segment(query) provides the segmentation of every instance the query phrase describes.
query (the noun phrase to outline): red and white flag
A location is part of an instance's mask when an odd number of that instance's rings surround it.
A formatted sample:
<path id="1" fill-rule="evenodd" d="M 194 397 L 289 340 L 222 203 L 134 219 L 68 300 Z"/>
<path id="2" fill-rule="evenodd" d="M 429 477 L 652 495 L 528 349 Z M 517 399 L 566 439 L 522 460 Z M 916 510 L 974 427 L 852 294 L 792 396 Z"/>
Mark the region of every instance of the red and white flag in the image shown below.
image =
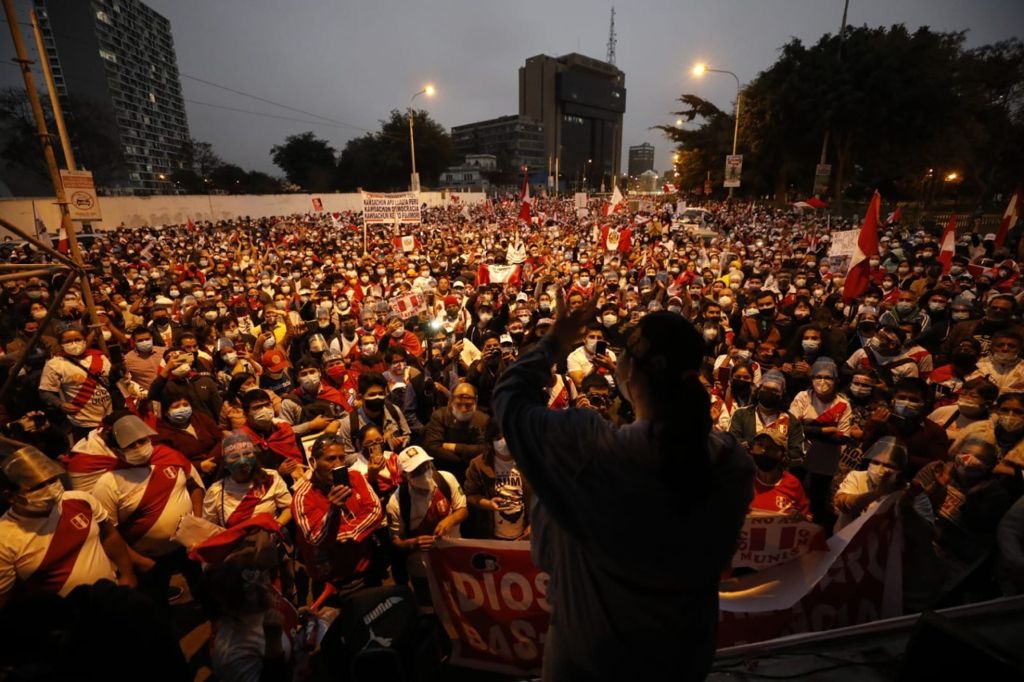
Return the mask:
<path id="1" fill-rule="evenodd" d="M 407 235 L 406 236 L 396 237 L 391 240 L 396 249 L 400 249 L 405 252 L 410 252 L 421 247 L 420 241 L 415 236 Z"/>
<path id="2" fill-rule="evenodd" d="M 476 286 L 494 283 L 505 284 L 517 284 L 521 282 L 521 265 L 491 264 L 484 264 L 479 267 L 477 274 Z"/>
<path id="3" fill-rule="evenodd" d="M 67 233 L 65 228 L 62 226 L 59 230 L 58 251 L 64 254 L 69 253 L 69 242 Z"/>
<path id="4" fill-rule="evenodd" d="M 332 224 L 335 229 L 341 229 L 341 224 L 340 219 L 341 215 L 340 213 L 331 213 L 329 214 Z"/>
<path id="5" fill-rule="evenodd" d="M 869 257 L 878 255 L 878 226 L 881 200 L 879 192 L 875 190 L 857 238 L 857 249 L 852 258 L 844 285 L 842 297 L 844 302 L 848 303 L 862 294 L 868 288 L 871 278 Z"/>
<path id="6" fill-rule="evenodd" d="M 603 205 L 604 215 L 608 215 L 617 211 L 624 206 L 624 199 L 617 185 L 613 189 L 611 201 Z"/>
<path id="7" fill-rule="evenodd" d="M 632 228 L 630 227 L 620 230 L 606 224 L 602 229 L 601 237 L 601 241 L 607 251 L 617 251 L 621 253 L 625 253 L 629 251 L 631 246 L 631 240 Z"/>
<path id="8" fill-rule="evenodd" d="M 1022 209 L 1022 192 L 1020 186 L 1011 197 L 996 235 L 995 244 L 997 248 L 1002 246 L 1009 232 L 1016 224 L 1020 217 Z"/>
<path id="9" fill-rule="evenodd" d="M 899 223 L 901 219 L 902 215 L 902 209 L 901 205 L 897 204 L 895 210 L 888 215 L 885 221 L 885 225 L 888 226 Z"/>
<path id="10" fill-rule="evenodd" d="M 956 231 L 957 219 L 955 212 L 950 217 L 944 230 L 940 242 L 940 251 L 938 256 L 938 260 L 943 266 L 943 274 L 948 274 L 951 270 L 953 258 L 955 254 Z"/>
<path id="11" fill-rule="evenodd" d="M 524 175 L 523 184 L 520 196 L 521 202 L 519 217 L 519 219 L 530 223 L 531 213 L 531 200 L 529 190 L 528 176 Z"/>
<path id="12" fill-rule="evenodd" d="M 187 219 L 187 227 L 189 232 L 194 232 L 196 228 L 193 222 L 189 216 Z"/>

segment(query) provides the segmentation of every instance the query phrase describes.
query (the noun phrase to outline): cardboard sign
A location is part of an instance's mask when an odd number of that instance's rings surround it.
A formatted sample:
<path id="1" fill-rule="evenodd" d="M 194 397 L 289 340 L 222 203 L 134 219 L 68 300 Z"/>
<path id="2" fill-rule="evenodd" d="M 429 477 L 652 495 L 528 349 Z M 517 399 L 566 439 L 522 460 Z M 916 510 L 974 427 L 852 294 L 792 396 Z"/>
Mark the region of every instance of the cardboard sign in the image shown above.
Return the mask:
<path id="1" fill-rule="evenodd" d="M 380 193 L 362 192 L 363 222 L 369 224 L 396 223 L 417 224 L 421 223 L 420 201 L 418 192 L 386 193 Z"/>
<path id="2" fill-rule="evenodd" d="M 388 301 L 388 307 L 391 312 L 398 315 L 403 319 L 407 319 L 418 316 L 421 311 L 427 311 L 427 306 L 426 299 L 422 294 L 416 293 L 409 293 Z"/>
<path id="3" fill-rule="evenodd" d="M 743 155 L 727 155 L 725 165 L 725 176 L 723 186 L 727 188 L 731 188 L 740 187 L 741 181 Z"/>

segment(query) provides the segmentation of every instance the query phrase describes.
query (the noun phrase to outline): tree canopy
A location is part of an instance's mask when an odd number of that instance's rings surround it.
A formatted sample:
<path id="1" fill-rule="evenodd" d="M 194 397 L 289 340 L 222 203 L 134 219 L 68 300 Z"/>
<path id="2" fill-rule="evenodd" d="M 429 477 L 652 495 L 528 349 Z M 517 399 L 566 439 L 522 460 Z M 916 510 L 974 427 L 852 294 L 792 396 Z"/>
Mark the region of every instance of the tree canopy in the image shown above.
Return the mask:
<path id="1" fill-rule="evenodd" d="M 738 153 L 744 154 L 742 193 L 759 195 L 772 194 L 782 201 L 788 189 L 807 197 L 811 192 L 815 169 L 827 134 L 826 162 L 833 165 L 829 195 L 840 206 L 844 198 L 861 199 L 878 187 L 888 198 L 932 200 L 948 182 L 956 182 L 961 194 L 983 202 L 995 194 L 1009 192 L 1023 176 L 1019 151 L 1024 144 L 1024 43 L 1016 39 L 969 50 L 964 48 L 964 32 L 938 33 L 926 27 L 910 32 L 902 24 L 886 28 L 848 27 L 843 36 L 827 34 L 810 47 L 795 38 L 781 48 L 779 59 L 742 89 Z M 678 146 L 680 185 L 691 188 L 709 174 L 716 186 L 721 186 L 724 156 L 730 152 L 732 116 L 693 94 L 682 95 L 679 100 L 685 107 L 673 115 L 700 123 L 695 129 L 658 126 Z"/>

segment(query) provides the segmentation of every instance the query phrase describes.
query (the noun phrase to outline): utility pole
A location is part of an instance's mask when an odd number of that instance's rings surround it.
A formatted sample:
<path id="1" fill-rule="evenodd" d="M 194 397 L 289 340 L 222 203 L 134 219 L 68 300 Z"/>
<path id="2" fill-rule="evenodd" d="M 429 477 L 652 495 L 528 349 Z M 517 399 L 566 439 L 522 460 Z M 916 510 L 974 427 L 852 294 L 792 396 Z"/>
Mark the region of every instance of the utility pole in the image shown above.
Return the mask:
<path id="1" fill-rule="evenodd" d="M 36 11 L 33 9 L 30 13 L 30 18 L 34 34 L 39 60 L 43 73 L 60 139 L 66 165 L 68 170 L 76 171 L 76 165 L 68 133 L 56 89 L 48 56 L 45 49 L 43 38 Z"/>
<path id="2" fill-rule="evenodd" d="M 36 122 L 37 132 L 60 211 L 62 227 L 67 235 L 71 258 L 81 268 L 85 268 L 75 232 L 75 226 L 71 218 L 50 134 L 48 132 L 43 111 L 30 66 L 33 62 L 28 59 L 24 42 L 21 35 L 17 15 L 13 6 L 13 0 L 3 0 L 3 5 L 16 53 L 15 61 L 21 70 L 31 108 Z M 106 343 L 98 330 L 102 326 L 97 315 L 89 281 L 88 274 L 84 273 L 81 279 L 83 297 L 91 323 L 90 327 L 97 342 L 102 350 L 106 351 Z"/>
<path id="3" fill-rule="evenodd" d="M 844 0 L 844 9 L 839 34 L 838 58 L 840 63 L 842 59 L 842 50 L 845 37 L 845 30 L 847 23 L 849 0 Z M 827 157 L 827 147 L 830 135 L 830 127 L 826 127 L 821 150 L 819 165 L 825 164 Z M 817 179 L 815 174 L 815 185 L 812 189 L 812 196 L 816 187 Z M 837 197 L 840 190 L 840 188 L 837 188 Z M 827 185 L 824 192 L 827 194 Z"/>

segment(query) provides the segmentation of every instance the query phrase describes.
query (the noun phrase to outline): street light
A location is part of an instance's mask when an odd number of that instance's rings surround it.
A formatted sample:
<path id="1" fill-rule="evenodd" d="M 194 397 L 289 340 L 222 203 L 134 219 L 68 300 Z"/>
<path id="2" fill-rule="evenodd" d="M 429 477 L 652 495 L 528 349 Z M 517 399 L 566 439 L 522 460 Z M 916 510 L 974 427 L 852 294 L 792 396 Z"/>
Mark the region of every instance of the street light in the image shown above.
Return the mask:
<path id="1" fill-rule="evenodd" d="M 701 77 L 707 72 L 728 74 L 732 76 L 736 82 L 735 117 L 734 132 L 732 148 L 732 155 L 735 156 L 737 150 L 738 128 L 740 117 L 740 82 L 738 76 L 734 73 L 730 71 L 709 68 L 705 63 L 697 63 L 692 70 L 692 74 L 696 77 Z M 729 187 L 729 197 L 732 197 L 734 188 Z"/>
<path id="2" fill-rule="evenodd" d="M 435 89 L 433 85 L 429 84 L 422 89 L 414 94 L 410 99 L 408 116 L 409 120 L 410 148 L 412 173 L 411 174 L 411 190 L 417 193 L 420 189 L 419 177 L 416 168 L 414 138 L 414 116 L 413 101 L 420 95 L 425 95 L 431 98 L 435 93 Z"/>

